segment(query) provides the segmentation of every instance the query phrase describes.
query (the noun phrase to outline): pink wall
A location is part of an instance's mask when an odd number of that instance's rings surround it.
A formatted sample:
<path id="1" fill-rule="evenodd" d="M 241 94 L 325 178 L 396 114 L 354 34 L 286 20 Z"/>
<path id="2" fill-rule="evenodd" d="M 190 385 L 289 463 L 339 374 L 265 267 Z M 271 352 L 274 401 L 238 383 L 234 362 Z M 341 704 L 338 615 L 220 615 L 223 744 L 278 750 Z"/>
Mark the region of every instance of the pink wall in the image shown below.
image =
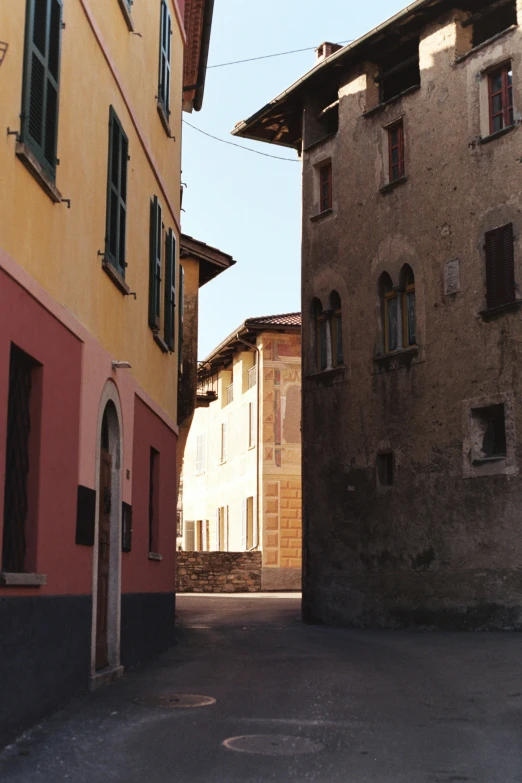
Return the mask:
<path id="1" fill-rule="evenodd" d="M 177 506 L 175 473 L 177 437 L 151 409 L 136 396 L 134 412 L 133 482 L 132 499 L 133 527 L 132 552 L 122 554 L 122 593 L 139 592 L 174 592 L 175 586 L 176 504 Z M 159 451 L 159 544 L 158 549 L 163 558 L 161 562 L 148 560 L 149 526 L 149 485 L 150 451 L 151 447 Z"/>

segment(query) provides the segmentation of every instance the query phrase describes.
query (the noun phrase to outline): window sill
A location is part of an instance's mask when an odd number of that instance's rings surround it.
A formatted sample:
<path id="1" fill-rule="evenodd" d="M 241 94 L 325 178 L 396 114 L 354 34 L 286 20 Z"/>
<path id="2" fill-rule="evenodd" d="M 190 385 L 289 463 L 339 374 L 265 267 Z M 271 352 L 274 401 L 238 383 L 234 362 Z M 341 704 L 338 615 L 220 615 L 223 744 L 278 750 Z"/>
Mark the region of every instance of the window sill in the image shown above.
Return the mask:
<path id="1" fill-rule="evenodd" d="M 116 269 L 105 257 L 102 261 L 102 268 L 104 271 L 116 286 L 124 295 L 130 295 L 130 289 L 124 278 Z"/>
<path id="2" fill-rule="evenodd" d="M 134 32 L 134 23 L 129 9 L 126 0 L 118 0 L 122 12 L 126 23 L 128 28 L 130 32 Z"/>
<path id="3" fill-rule="evenodd" d="M 175 141 L 175 138 L 172 134 L 169 123 L 169 118 L 165 108 L 162 102 L 158 100 L 157 103 L 157 111 L 164 129 L 168 137 Z"/>
<path id="4" fill-rule="evenodd" d="M 149 552 L 148 555 L 148 559 L 154 561 L 162 561 L 162 555 L 158 553 Z"/>
<path id="5" fill-rule="evenodd" d="M 408 176 L 405 175 L 393 181 L 391 181 L 382 187 L 381 187 L 379 192 L 384 195 L 392 191 L 392 190 L 408 181 Z"/>
<path id="6" fill-rule="evenodd" d="M 513 301 L 496 307 L 485 309 L 479 312 L 483 320 L 488 320 L 488 319 L 502 314 L 506 312 L 516 311 L 522 307 L 522 299 L 517 299 Z"/>
<path id="7" fill-rule="evenodd" d="M 492 463 L 505 462 L 506 460 L 506 455 L 498 455 L 496 456 L 486 457 L 472 460 L 472 466 L 475 467 Z"/>
<path id="8" fill-rule="evenodd" d="M 58 203 L 62 202 L 62 196 L 52 179 L 46 172 L 27 145 L 21 142 L 16 143 L 15 153 L 18 158 L 46 193 L 53 203 Z"/>
<path id="9" fill-rule="evenodd" d="M 333 214 L 333 210 L 334 209 L 330 208 L 326 210 L 325 210 L 310 217 L 310 221 L 313 222 L 318 222 L 327 217 Z"/>
<path id="10" fill-rule="evenodd" d="M 378 368 L 378 372 L 382 372 L 399 369 L 403 367 L 409 367 L 414 359 L 419 356 L 419 346 L 415 345 L 408 348 L 398 350 L 385 354 L 375 356 L 374 361 Z"/>
<path id="11" fill-rule="evenodd" d="M 332 132 L 322 137 L 316 141 L 311 143 L 308 147 L 304 148 L 303 152 L 308 152 L 316 147 L 329 140 L 333 138 L 337 135 L 337 132 Z"/>
<path id="12" fill-rule="evenodd" d="M 397 95 L 365 112 L 362 116 L 366 118 L 370 117 L 378 113 L 383 110 L 388 106 L 396 102 L 407 95 L 411 94 L 420 90 L 421 85 L 413 85 Z"/>
<path id="13" fill-rule="evenodd" d="M 455 60 L 455 64 L 459 64 L 464 61 L 469 57 L 480 51 L 484 48 L 488 46 L 504 36 L 518 29 L 518 25 L 513 25 L 498 33 L 480 44 L 479 44 L 464 54 L 459 56 Z"/>
<path id="14" fill-rule="evenodd" d="M 332 367 L 309 374 L 307 377 L 310 380 L 325 378 L 343 374 L 346 368 L 344 364 L 342 365 L 337 365 L 336 367 Z"/>
<path id="15" fill-rule="evenodd" d="M 0 586 L 25 587 L 39 587 L 47 584 L 47 575 L 34 573 L 16 573 L 0 572 Z"/>
<path id="16" fill-rule="evenodd" d="M 219 466 L 222 466 L 226 464 L 227 462 L 226 458 L 225 460 L 221 460 L 219 463 Z"/>
<path id="17" fill-rule="evenodd" d="M 495 140 L 515 130 L 518 126 L 517 124 L 513 124 L 491 134 L 487 136 L 478 138 L 479 144 L 486 144 Z"/>
<path id="18" fill-rule="evenodd" d="M 158 332 L 153 331 L 153 338 L 155 343 L 159 346 L 163 353 L 169 353 L 170 350 L 168 346 L 163 339 L 159 336 Z"/>

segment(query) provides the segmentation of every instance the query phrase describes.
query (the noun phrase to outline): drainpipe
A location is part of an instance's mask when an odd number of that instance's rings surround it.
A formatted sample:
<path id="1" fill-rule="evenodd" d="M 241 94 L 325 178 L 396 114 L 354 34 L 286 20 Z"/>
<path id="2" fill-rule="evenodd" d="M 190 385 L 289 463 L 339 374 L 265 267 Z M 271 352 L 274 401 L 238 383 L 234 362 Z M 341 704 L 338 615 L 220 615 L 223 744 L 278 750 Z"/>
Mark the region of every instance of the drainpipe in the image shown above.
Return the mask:
<path id="1" fill-rule="evenodd" d="M 241 343 L 256 351 L 257 355 L 256 368 L 256 389 L 257 397 L 256 446 L 257 454 L 256 465 L 256 516 L 257 544 L 256 548 L 260 549 L 260 458 L 260 413 L 260 350 L 257 345 L 253 345 L 242 338 L 241 338 L 238 332 L 236 335 L 236 340 Z"/>

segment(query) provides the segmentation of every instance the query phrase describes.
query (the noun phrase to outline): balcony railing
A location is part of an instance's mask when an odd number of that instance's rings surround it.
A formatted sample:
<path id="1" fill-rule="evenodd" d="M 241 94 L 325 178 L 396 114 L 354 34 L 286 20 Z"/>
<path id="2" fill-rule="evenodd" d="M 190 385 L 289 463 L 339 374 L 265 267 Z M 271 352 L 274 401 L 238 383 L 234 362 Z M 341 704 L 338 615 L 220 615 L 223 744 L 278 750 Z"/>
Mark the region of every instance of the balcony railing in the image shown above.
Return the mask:
<path id="1" fill-rule="evenodd" d="M 257 378 L 257 366 L 253 366 L 248 372 L 248 387 L 249 389 L 253 388 L 256 384 Z"/>

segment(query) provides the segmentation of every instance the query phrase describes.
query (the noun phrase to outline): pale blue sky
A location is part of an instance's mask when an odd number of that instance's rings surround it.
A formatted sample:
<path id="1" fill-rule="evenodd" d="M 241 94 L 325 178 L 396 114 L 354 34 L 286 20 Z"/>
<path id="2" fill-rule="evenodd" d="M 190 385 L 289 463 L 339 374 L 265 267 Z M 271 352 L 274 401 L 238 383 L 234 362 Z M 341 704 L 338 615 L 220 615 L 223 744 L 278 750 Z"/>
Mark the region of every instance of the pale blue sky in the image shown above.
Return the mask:
<path id="1" fill-rule="evenodd" d="M 234 148 L 205 137 L 190 127 L 183 126 L 183 181 L 188 185 L 184 195 L 182 221 L 183 231 L 234 256 L 238 264 L 201 289 L 199 358 L 203 358 L 245 318 L 300 310 L 301 168 L 300 163 L 274 160 Z M 209 60 L 209 65 L 317 45 L 324 41 L 345 41 L 359 37 L 407 5 L 405 0 L 369 0 L 363 3 L 352 0 L 265 0 L 257 3 L 246 0 L 216 0 Z M 229 135 L 236 122 L 250 116 L 312 67 L 315 55 L 314 50 L 287 56 L 208 70 L 204 104 L 201 112 L 183 116 L 187 121 L 212 134 L 231 141 L 237 141 Z M 285 148 L 239 139 L 239 144 L 296 161 L 297 154 Z"/>

